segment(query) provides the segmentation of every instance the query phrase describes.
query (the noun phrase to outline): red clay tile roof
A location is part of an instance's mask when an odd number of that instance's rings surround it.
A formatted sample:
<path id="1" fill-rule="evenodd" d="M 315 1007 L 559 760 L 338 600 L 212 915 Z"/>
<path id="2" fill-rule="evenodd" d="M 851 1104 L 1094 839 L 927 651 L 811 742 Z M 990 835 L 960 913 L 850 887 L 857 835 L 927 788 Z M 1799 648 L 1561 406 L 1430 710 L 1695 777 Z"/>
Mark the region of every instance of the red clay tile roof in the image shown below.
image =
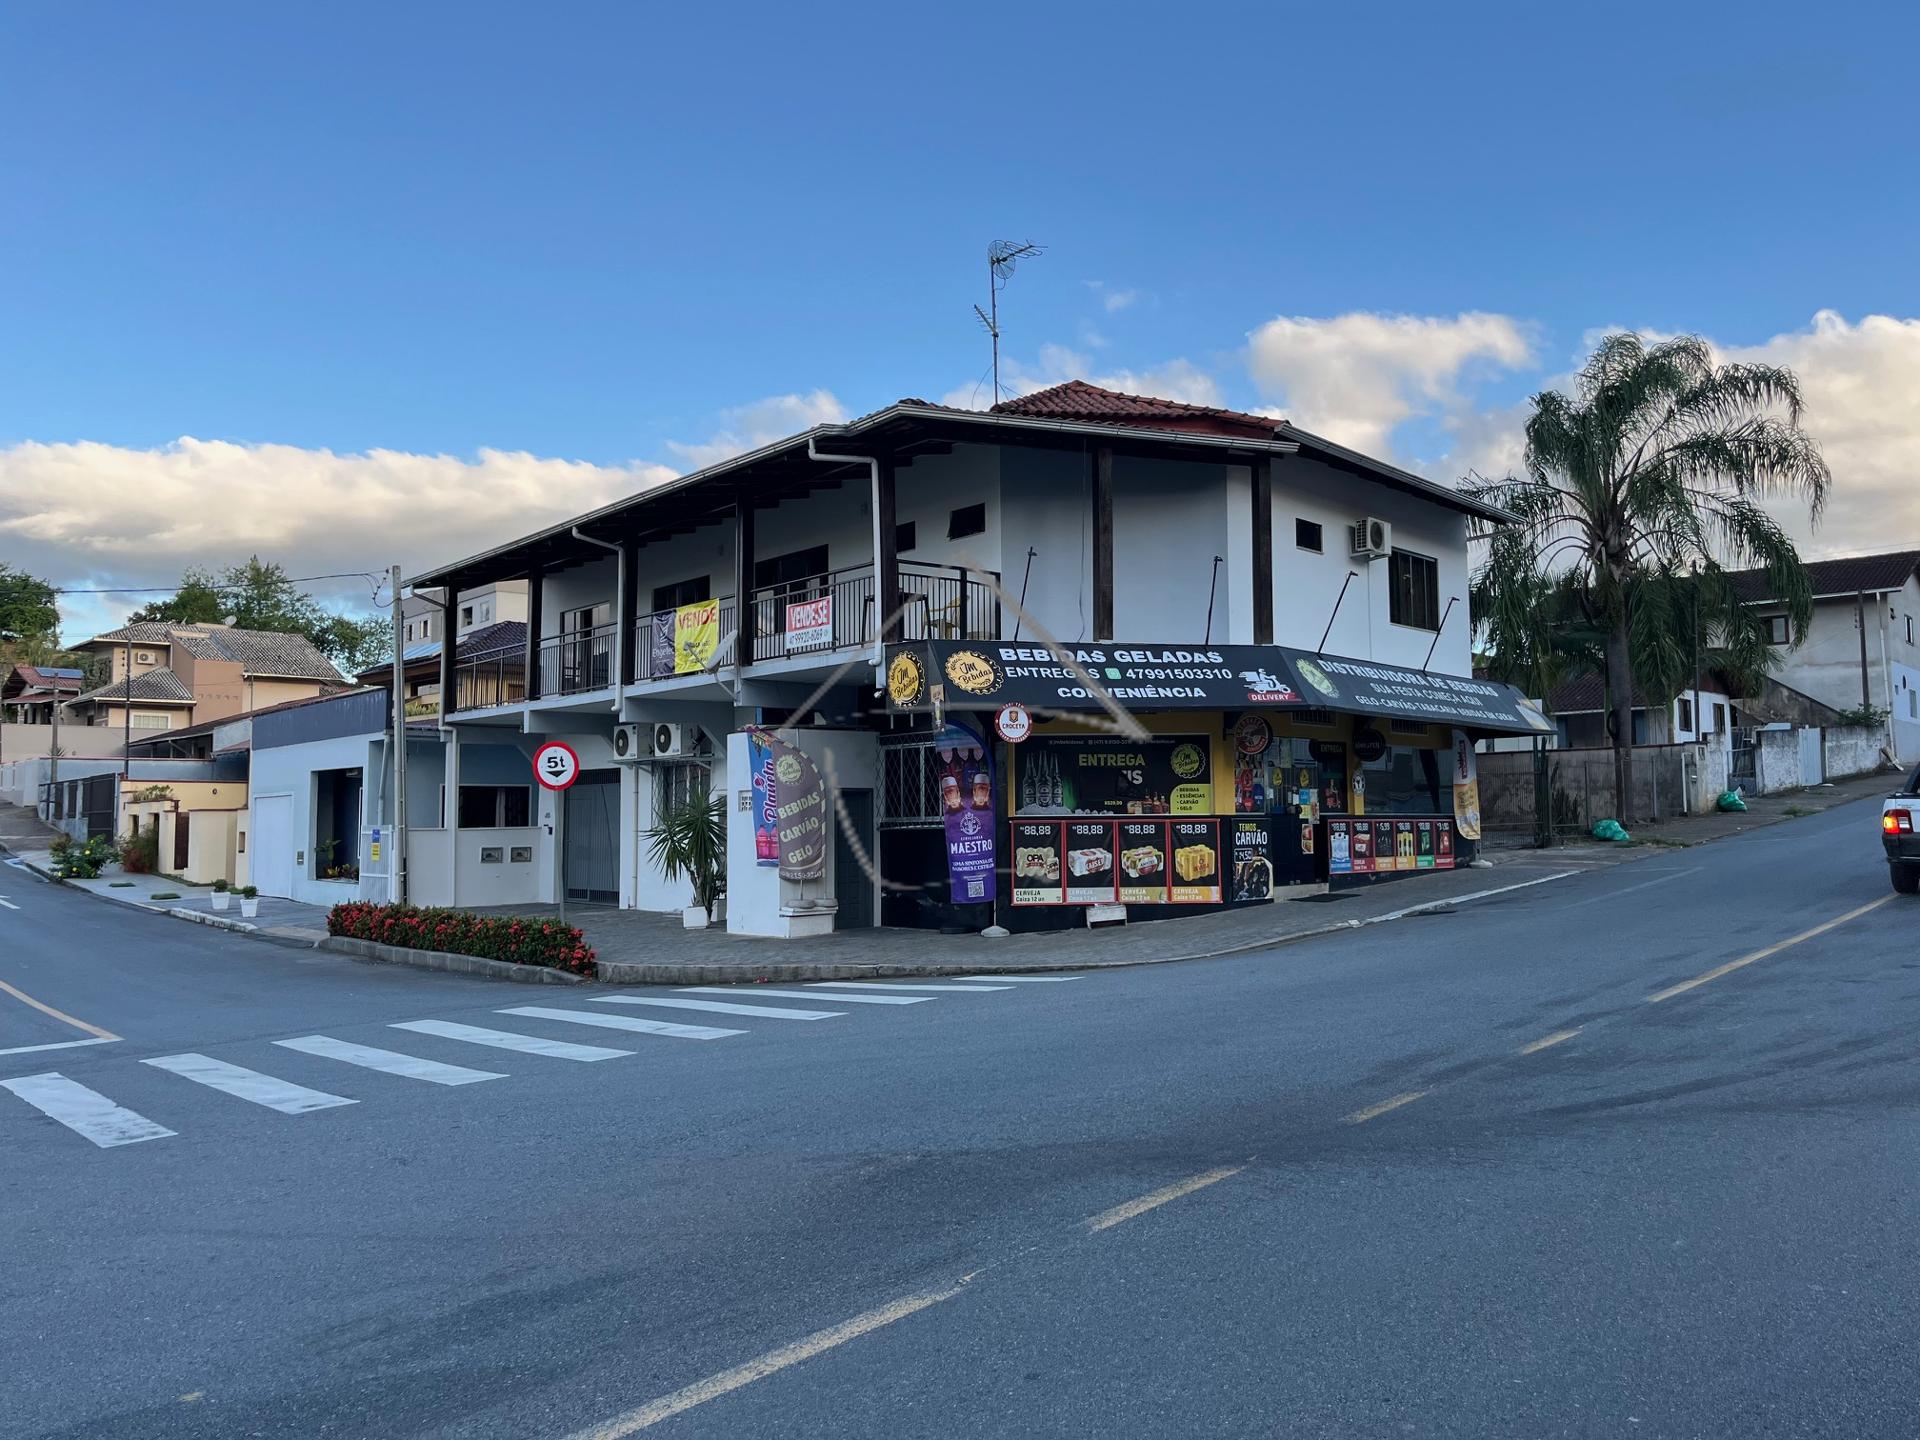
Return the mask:
<path id="1" fill-rule="evenodd" d="M 1111 391 L 1077 379 L 1030 394 L 1001 402 L 991 408 L 994 413 L 1228 435 L 1271 439 L 1286 426 L 1284 420 L 1221 408 Z"/>
<path id="2" fill-rule="evenodd" d="M 1877 593 L 1900 589 L 1920 565 L 1920 549 L 1806 562 L 1805 566 L 1812 594 L 1816 597 L 1853 596 L 1862 592 Z M 1764 568 L 1730 572 L 1728 577 L 1741 600 L 1749 604 L 1765 602 L 1774 598 Z"/>

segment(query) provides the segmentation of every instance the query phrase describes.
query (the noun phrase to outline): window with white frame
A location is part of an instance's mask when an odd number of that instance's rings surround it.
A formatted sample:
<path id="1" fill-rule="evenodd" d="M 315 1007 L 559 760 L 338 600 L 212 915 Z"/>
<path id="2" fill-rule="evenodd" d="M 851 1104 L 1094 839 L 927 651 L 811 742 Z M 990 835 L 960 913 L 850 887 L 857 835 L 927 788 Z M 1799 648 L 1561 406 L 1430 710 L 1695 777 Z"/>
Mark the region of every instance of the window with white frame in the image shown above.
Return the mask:
<path id="1" fill-rule="evenodd" d="M 1773 645 L 1785 645 L 1789 643 L 1789 617 L 1785 615 L 1774 615 L 1767 617 L 1768 644 Z"/>
<path id="2" fill-rule="evenodd" d="M 1438 595 L 1438 567 L 1435 559 L 1395 548 L 1389 557 L 1390 623 L 1437 632 L 1440 626 Z"/>
<path id="3" fill-rule="evenodd" d="M 531 824 L 531 787 L 524 785 L 463 785 L 459 785 L 459 812 L 458 821 L 460 828 L 521 828 Z"/>

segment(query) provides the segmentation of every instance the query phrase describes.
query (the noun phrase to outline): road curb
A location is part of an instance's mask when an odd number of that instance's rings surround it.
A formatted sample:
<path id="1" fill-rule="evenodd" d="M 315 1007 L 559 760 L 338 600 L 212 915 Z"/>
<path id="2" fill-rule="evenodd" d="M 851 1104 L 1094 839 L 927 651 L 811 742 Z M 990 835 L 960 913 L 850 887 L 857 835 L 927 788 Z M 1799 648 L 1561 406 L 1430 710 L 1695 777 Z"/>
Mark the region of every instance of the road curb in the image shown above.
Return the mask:
<path id="1" fill-rule="evenodd" d="M 170 916 L 215 928 L 241 933 L 253 933 L 262 928 L 256 923 L 203 911 L 197 911 L 184 907 L 170 907 L 163 912 Z"/>
<path id="2" fill-rule="evenodd" d="M 524 984 L 590 984 L 586 978 L 548 967 L 520 964 L 467 955 L 390 946 L 353 937 L 329 936 L 315 943 L 315 947 L 341 953 L 364 963 L 377 963 L 463 974 Z"/>

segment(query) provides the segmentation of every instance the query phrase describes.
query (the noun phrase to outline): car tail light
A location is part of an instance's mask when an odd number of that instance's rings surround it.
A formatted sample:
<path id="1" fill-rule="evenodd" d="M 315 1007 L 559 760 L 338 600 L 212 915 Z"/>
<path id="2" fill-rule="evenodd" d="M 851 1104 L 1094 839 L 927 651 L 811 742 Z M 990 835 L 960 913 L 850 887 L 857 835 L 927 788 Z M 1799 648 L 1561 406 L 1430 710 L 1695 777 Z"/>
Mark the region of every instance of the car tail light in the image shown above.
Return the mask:
<path id="1" fill-rule="evenodd" d="M 1913 832 L 1912 813 L 1905 809 L 1889 809 L 1883 813 L 1883 831 L 1888 834 L 1904 834 Z"/>

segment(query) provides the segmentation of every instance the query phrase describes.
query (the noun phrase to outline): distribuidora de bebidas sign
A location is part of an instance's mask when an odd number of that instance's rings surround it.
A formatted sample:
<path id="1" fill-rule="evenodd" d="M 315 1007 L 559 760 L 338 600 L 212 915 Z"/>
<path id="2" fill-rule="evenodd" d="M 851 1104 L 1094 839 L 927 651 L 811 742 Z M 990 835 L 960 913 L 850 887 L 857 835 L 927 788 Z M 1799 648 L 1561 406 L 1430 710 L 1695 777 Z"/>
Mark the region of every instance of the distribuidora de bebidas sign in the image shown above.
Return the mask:
<path id="1" fill-rule="evenodd" d="M 1531 734 L 1552 728 L 1538 710 L 1511 686 L 1475 678 L 1434 673 L 1274 646 L 1229 645 L 1192 647 L 1111 643 L 1063 645 L 1058 651 L 1043 645 L 934 641 L 891 647 L 885 681 L 890 707 L 901 711 L 931 708 L 937 692 L 951 709 L 994 708 L 1013 701 L 1041 712 L 1096 709 L 1102 695 L 1133 709 L 1325 708 L 1353 713 L 1442 722 L 1484 732 Z"/>

